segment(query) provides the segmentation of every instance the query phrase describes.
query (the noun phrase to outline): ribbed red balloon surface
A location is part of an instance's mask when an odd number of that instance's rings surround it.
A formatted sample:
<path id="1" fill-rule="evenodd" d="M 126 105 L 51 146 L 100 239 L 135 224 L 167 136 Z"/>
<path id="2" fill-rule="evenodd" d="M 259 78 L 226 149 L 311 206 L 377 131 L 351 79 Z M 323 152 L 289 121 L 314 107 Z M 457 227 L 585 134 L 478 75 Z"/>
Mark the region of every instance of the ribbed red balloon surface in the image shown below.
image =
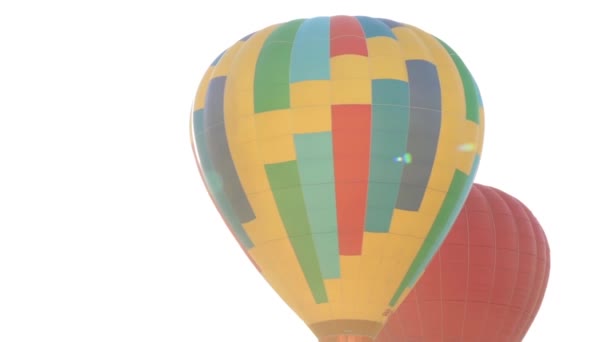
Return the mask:
<path id="1" fill-rule="evenodd" d="M 463 209 L 444 243 L 408 297 L 392 315 L 375 342 L 514 342 L 522 340 L 539 310 L 548 281 L 550 266 L 550 251 L 544 231 L 528 208 L 515 198 L 501 191 L 491 187 L 475 184 L 472 189 Z"/>
<path id="2" fill-rule="evenodd" d="M 371 337 L 361 336 L 335 335 L 337 336 L 331 336 L 323 337 L 318 341 L 321 342 L 374 342 L 374 341 Z"/>

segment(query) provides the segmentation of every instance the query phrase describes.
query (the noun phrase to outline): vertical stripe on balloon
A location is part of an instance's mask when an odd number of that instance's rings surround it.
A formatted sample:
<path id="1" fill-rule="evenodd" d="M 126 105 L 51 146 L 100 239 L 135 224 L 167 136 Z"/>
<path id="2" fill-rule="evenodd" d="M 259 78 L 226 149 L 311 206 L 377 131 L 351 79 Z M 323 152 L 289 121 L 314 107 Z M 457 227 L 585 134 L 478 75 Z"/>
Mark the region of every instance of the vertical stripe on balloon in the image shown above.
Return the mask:
<path id="1" fill-rule="evenodd" d="M 382 37 L 387 37 L 397 39 L 395 35 L 390 28 L 386 24 L 381 21 L 374 18 L 363 16 L 356 16 L 357 19 L 361 25 L 365 34 L 365 38 Z"/>
<path id="2" fill-rule="evenodd" d="M 407 152 L 411 159 L 404 167 L 396 207 L 403 210 L 416 211 L 420 208 L 430 177 L 435 160 L 441 125 L 441 89 L 436 66 L 425 60 L 407 60 L 406 65 L 408 74 L 410 91 L 410 116 L 407 146 Z"/>
<path id="3" fill-rule="evenodd" d="M 361 255 L 362 248 L 368 185 L 370 157 L 371 119 L 371 105 L 332 105 L 332 127 L 336 201 L 338 224 L 338 232 L 341 255 Z"/>
<path id="4" fill-rule="evenodd" d="M 392 79 L 378 79 L 372 81 L 372 105 L 371 161 L 367 202 L 365 230 L 369 232 L 388 232 L 399 191 L 399 186 L 402 176 L 406 151 L 409 115 L 409 91 L 408 84 L 404 81 Z"/>
<path id="5" fill-rule="evenodd" d="M 296 34 L 291 54 L 290 69 L 289 75 L 291 83 L 310 80 L 330 80 L 330 40 L 329 36 L 330 26 L 330 21 L 329 17 L 319 17 L 304 21 L 299 28 Z"/>
<path id="6" fill-rule="evenodd" d="M 456 66 L 463 84 L 463 88 L 465 93 L 466 109 L 466 119 L 478 124 L 480 123 L 480 116 L 481 98 L 476 84 L 470 72 L 462 60 L 454 50 L 444 42 L 437 38 L 436 38 L 448 52 Z"/>
<path id="7" fill-rule="evenodd" d="M 331 132 L 319 132 L 321 133 L 300 134 L 294 135 L 299 175 L 312 235 L 322 274 L 324 279 L 340 278 L 340 265 L 337 228 L 336 201 L 334 182 L 334 171 Z"/>
<path id="8" fill-rule="evenodd" d="M 228 144 L 224 119 L 224 95 L 226 80 L 226 76 L 220 76 L 210 80 L 206 98 L 205 113 L 203 117 L 204 138 L 212 168 L 221 176 L 222 190 L 236 215 L 238 216 L 241 223 L 249 222 L 256 217 L 246 195 L 236 170 Z"/>
<path id="9" fill-rule="evenodd" d="M 313 239 L 305 206 L 305 201 L 299 178 L 298 167 L 297 161 L 290 161 L 286 162 L 265 165 L 267 175 L 275 200 L 276 205 L 293 248 L 316 303 L 323 303 L 328 301 L 327 296 Z"/>
<path id="10" fill-rule="evenodd" d="M 296 34 L 303 20 L 296 20 L 281 25 L 272 32 L 266 40 L 261 50 L 256 64 L 254 80 L 254 113 L 260 113 L 275 110 L 286 109 L 290 108 L 290 63 L 293 44 Z"/>
<path id="11" fill-rule="evenodd" d="M 225 219 L 228 226 L 234 234 L 239 243 L 246 249 L 252 248 L 253 244 L 246 232 L 238 216 L 235 212 L 223 188 L 221 175 L 215 170 L 209 156 L 209 145 L 206 141 L 205 136 L 210 133 L 206 131 L 204 124 L 205 110 L 200 109 L 193 112 L 193 128 L 195 137 L 196 147 L 203 172 L 204 179 L 212 198 Z"/>
<path id="12" fill-rule="evenodd" d="M 334 16 L 330 18 L 330 40 L 331 38 L 330 53 L 331 57 L 343 55 L 354 55 L 367 56 L 367 44 L 364 32 L 359 22 L 355 17 L 343 16 Z"/>

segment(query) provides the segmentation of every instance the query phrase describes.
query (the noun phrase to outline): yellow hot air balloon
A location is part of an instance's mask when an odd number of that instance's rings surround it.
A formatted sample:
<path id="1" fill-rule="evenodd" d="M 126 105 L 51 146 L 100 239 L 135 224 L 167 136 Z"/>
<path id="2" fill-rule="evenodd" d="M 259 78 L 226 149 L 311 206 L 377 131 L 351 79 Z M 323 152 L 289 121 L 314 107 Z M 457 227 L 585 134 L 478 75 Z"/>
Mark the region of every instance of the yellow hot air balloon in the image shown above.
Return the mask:
<path id="1" fill-rule="evenodd" d="M 443 42 L 418 28 L 384 19 L 348 16 L 334 16 L 295 20 L 265 28 L 238 41 L 215 60 L 201 81 L 194 104 L 191 119 L 191 138 L 198 165 L 210 195 L 239 243 L 267 281 L 321 340 L 330 340 L 338 335 L 375 336 L 382 327 L 388 314 L 402 302 L 441 244 L 458 214 L 470 189 L 478 166 L 483 137 L 483 110 L 477 86 L 461 59 Z"/>

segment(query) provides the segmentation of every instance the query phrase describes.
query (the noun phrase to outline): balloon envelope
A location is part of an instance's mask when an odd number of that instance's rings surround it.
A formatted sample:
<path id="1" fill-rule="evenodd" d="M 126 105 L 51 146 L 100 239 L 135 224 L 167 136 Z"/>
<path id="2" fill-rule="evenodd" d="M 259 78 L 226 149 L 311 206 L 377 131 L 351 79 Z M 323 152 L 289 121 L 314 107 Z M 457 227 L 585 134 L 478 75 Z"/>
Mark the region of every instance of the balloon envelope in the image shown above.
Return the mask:
<path id="1" fill-rule="evenodd" d="M 462 211 L 445 241 L 410 294 L 390 318 L 377 338 L 376 342 L 502 341 L 509 342 L 521 341 L 531 325 L 540 307 L 548 281 L 550 268 L 550 251 L 544 231 L 528 208 L 515 198 L 501 191 L 491 187 L 475 184 L 472 189 Z"/>
<path id="2" fill-rule="evenodd" d="M 348 333 L 375 337 L 388 314 L 403 300 L 440 245 L 456 217 L 471 186 L 478 165 L 483 139 L 483 109 L 477 86 L 463 62 L 451 48 L 435 37 L 416 28 L 389 20 L 365 17 L 335 16 L 296 20 L 268 27 L 238 41 L 214 61 L 201 81 L 193 107 L 191 122 L 191 136 L 195 153 L 204 182 L 219 211 L 244 250 L 265 278 L 281 297 L 319 337 Z"/>
<path id="3" fill-rule="evenodd" d="M 372 337 L 367 336 L 339 335 L 335 335 L 333 336 L 328 336 L 320 339 L 319 342 L 374 342 L 374 338 Z"/>

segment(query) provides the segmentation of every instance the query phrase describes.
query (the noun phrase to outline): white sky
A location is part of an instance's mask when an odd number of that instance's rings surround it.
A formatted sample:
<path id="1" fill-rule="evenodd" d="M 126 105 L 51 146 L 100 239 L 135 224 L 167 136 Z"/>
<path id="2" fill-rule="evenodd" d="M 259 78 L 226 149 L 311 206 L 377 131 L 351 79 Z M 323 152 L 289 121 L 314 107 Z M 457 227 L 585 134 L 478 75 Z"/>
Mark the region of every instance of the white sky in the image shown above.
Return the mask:
<path id="1" fill-rule="evenodd" d="M 39 1 L 6 0 L 0 4 L 0 341 L 124 342 L 141 341 L 266 341 L 315 342 L 313 335 L 285 305 L 248 262 L 213 208 L 201 181 L 189 146 L 188 117 L 194 94 L 205 69 L 219 52 L 246 34 L 274 23 L 301 17 L 342 14 L 378 16 L 412 24 L 438 36 L 451 45 L 465 61 L 479 84 L 486 110 L 486 142 L 477 182 L 495 186 L 519 198 L 536 214 L 547 233 L 552 251 L 552 270 L 545 301 L 525 341 L 606 341 L 607 273 L 604 263 L 608 259 L 606 205 L 608 165 L 605 158 L 608 73 L 603 3 L 590 1 L 471 1 L 309 0 L 297 2 L 271 0 L 239 1 Z"/>

